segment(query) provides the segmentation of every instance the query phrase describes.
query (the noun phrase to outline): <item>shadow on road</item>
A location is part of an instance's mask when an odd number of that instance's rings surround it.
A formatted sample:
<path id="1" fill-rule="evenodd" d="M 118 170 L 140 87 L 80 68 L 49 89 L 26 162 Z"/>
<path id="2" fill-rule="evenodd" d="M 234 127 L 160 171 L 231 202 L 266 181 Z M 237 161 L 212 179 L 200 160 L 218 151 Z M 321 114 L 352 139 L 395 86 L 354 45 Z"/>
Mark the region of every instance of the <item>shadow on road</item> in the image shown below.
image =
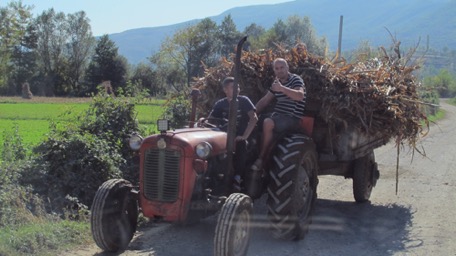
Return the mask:
<path id="1" fill-rule="evenodd" d="M 360 204 L 353 202 L 317 199 L 312 225 L 309 232 L 303 241 L 284 241 L 273 238 L 268 228 L 266 200 L 255 201 L 253 230 L 248 255 L 259 255 L 264 256 L 283 255 L 392 255 L 398 252 L 404 253 L 412 246 L 420 246 L 421 241 L 411 241 L 409 232 L 413 213 L 408 207 L 394 204 L 388 205 L 377 205 L 368 203 Z M 216 223 L 216 215 L 191 226 L 182 226 L 167 224 L 157 224 L 144 231 L 130 245 L 128 250 L 143 255 L 165 256 L 184 255 L 193 256 L 212 255 L 213 245 L 213 239 Z"/>
<path id="2" fill-rule="evenodd" d="M 328 255 L 333 255 L 338 252 L 356 252 L 356 255 L 392 255 L 396 252 L 406 252 L 408 247 L 412 244 L 419 244 L 421 242 L 411 241 L 409 231 L 412 224 L 412 217 L 413 213 L 409 207 L 395 204 L 385 205 L 377 205 L 369 203 L 360 203 L 342 201 L 338 201 L 323 199 L 319 199 L 317 202 L 311 230 L 308 237 L 309 248 L 316 247 L 320 253 L 326 251 Z M 322 240 L 316 240 L 319 238 L 326 238 Z M 312 237 L 318 238 L 311 240 Z"/>

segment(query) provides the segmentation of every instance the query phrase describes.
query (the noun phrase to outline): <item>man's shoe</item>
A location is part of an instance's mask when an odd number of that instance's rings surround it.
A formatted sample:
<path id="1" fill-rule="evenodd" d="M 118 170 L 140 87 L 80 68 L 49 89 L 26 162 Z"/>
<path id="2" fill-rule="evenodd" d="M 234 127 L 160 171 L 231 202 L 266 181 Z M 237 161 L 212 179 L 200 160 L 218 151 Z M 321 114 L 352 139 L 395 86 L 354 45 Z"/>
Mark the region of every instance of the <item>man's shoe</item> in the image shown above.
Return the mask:
<path id="1" fill-rule="evenodd" d="M 261 170 L 262 168 L 262 160 L 259 158 L 258 158 L 251 167 L 252 170 L 257 171 Z"/>

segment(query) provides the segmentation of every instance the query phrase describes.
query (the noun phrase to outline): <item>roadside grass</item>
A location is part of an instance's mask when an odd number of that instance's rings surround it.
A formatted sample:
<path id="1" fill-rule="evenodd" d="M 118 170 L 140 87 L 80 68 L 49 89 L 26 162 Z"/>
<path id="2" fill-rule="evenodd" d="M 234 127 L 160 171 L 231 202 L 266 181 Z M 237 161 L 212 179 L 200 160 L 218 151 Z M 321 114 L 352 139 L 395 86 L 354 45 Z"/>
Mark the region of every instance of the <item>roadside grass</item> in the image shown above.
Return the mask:
<path id="1" fill-rule="evenodd" d="M 456 97 L 454 98 L 452 98 L 447 101 L 449 104 L 454 105 L 456 106 Z"/>
<path id="2" fill-rule="evenodd" d="M 429 122 L 431 123 L 435 123 L 435 122 L 444 118 L 445 116 L 445 111 L 441 109 L 434 115 L 431 115 L 427 117 Z"/>
<path id="3" fill-rule="evenodd" d="M 2 228 L 0 232 L 0 255 L 18 256 L 21 255 L 37 255 L 41 256 L 54 255 L 58 255 L 58 253 L 82 244 L 92 243 L 89 222 L 85 221 L 75 221 L 65 220 L 53 221 L 39 220 L 33 223 L 25 224 L 23 226 L 11 228 Z"/>
<path id="4" fill-rule="evenodd" d="M 430 123 L 434 123 L 444 118 L 446 114 L 445 110 L 441 109 L 439 109 L 435 115 L 431 115 L 427 116 L 428 120 Z M 451 98 L 446 100 L 446 103 L 456 106 L 456 96 L 455 98 Z"/>

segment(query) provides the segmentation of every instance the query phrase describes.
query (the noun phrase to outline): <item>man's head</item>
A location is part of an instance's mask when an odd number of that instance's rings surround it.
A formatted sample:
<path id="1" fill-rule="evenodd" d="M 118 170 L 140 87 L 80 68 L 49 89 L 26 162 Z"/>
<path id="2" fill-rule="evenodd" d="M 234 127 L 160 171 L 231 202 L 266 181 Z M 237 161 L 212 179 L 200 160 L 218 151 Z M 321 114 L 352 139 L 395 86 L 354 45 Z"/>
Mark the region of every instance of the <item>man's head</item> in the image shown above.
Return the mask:
<path id="1" fill-rule="evenodd" d="M 233 95 L 234 77 L 227 77 L 223 80 L 222 85 L 222 87 L 224 92 L 229 99 L 230 99 L 234 96 Z M 240 89 L 238 86 L 238 92 L 239 94 Z"/>
<path id="2" fill-rule="evenodd" d="M 278 58 L 273 61 L 273 71 L 274 69 L 275 76 L 281 80 L 285 80 L 288 78 L 289 68 L 288 64 L 286 60 L 282 58 Z"/>

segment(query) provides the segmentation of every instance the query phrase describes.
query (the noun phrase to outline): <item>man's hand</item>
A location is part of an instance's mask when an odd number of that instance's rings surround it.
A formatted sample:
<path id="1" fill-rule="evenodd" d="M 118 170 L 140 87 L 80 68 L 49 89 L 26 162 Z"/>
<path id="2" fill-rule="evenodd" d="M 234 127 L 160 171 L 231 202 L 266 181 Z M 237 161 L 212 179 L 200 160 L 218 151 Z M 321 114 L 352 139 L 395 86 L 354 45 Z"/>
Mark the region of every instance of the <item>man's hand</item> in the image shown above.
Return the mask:
<path id="1" fill-rule="evenodd" d="M 277 92 L 282 92 L 283 90 L 283 86 L 277 78 L 276 78 L 272 84 L 271 86 L 271 90 Z"/>
<path id="2" fill-rule="evenodd" d="M 203 124 L 207 119 L 203 117 L 202 117 L 198 119 L 197 123 L 197 127 L 204 127 Z"/>
<path id="3" fill-rule="evenodd" d="M 247 139 L 243 136 L 237 136 L 235 139 L 236 143 L 238 141 L 243 141 Z"/>

